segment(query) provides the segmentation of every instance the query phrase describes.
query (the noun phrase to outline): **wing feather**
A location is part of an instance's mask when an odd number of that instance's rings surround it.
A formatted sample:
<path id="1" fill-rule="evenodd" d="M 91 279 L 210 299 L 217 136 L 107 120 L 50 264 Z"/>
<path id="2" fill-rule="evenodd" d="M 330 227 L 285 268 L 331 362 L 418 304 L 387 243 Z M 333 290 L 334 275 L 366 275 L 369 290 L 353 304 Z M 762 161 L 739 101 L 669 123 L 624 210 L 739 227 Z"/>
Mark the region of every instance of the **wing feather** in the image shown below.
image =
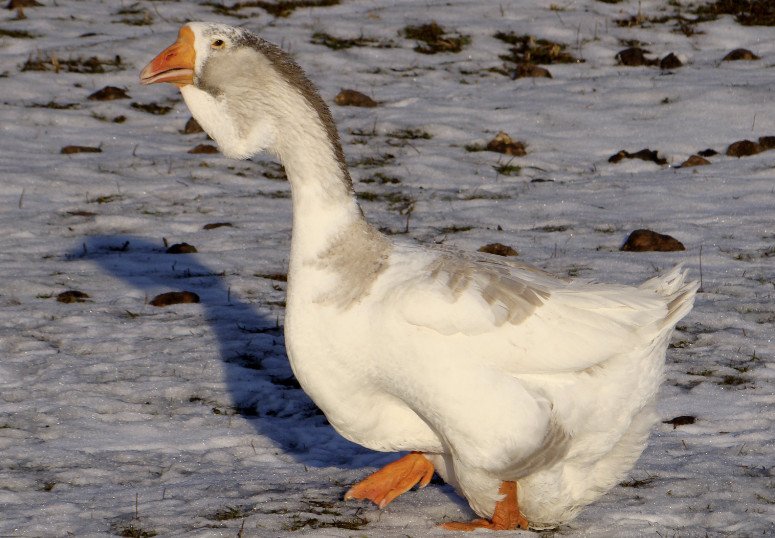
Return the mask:
<path id="1" fill-rule="evenodd" d="M 469 258 L 444 252 L 432 259 L 408 281 L 404 281 L 396 310 L 404 321 L 424 331 L 429 349 L 455 356 L 471 356 L 516 374 L 583 370 L 619 354 L 631 351 L 650 339 L 658 331 L 667 311 L 665 299 L 651 289 L 563 280 L 527 265 L 486 258 Z M 434 338 L 433 334 L 457 337 L 452 339 Z"/>

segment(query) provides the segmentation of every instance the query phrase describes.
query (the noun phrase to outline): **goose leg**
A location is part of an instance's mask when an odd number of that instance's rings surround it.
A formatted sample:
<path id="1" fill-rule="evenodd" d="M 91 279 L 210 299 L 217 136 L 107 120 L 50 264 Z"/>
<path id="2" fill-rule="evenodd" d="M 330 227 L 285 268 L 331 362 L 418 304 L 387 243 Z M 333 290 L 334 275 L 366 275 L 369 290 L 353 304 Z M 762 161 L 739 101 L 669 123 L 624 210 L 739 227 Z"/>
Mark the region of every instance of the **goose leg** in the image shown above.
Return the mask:
<path id="1" fill-rule="evenodd" d="M 423 489 L 430 481 L 434 472 L 434 465 L 420 452 L 413 452 L 375 472 L 349 489 L 344 497 L 345 500 L 358 499 L 368 499 L 383 508 L 398 496 L 408 491 L 419 482 L 419 487 Z"/>
<path id="2" fill-rule="evenodd" d="M 518 506 L 516 482 L 512 481 L 503 481 L 498 492 L 506 496 L 496 504 L 491 522 L 485 519 L 479 519 L 469 522 L 455 522 L 445 523 L 440 526 L 447 530 L 470 531 L 480 528 L 484 528 L 492 530 L 512 530 L 517 528 L 528 529 L 528 521 L 521 513 Z"/>

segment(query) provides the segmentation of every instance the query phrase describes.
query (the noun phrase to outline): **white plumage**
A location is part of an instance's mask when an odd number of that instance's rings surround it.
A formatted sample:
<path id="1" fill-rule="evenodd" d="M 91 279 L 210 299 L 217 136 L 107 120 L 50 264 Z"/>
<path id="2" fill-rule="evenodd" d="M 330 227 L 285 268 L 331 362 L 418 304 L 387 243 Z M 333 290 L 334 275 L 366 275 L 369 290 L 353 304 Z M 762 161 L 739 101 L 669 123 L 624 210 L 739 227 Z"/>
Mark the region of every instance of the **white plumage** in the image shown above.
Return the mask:
<path id="1" fill-rule="evenodd" d="M 548 527 L 567 521 L 623 478 L 641 453 L 654 420 L 652 405 L 663 375 L 665 349 L 675 323 L 690 310 L 697 287 L 679 268 L 636 287 L 561 280 L 528 265 L 495 257 L 398 243 L 380 234 L 364 220 L 353 195 L 351 182 L 329 111 L 299 68 L 279 49 L 244 30 L 216 24 L 190 23 L 182 28 L 178 41 L 155 59 L 141 74 L 143 81 L 177 83 L 194 116 L 228 156 L 243 158 L 266 149 L 281 158 L 293 190 L 293 226 L 285 329 L 288 358 L 300 383 L 343 437 L 381 451 L 414 451 L 411 455 L 355 486 L 347 497 L 371 499 L 382 506 L 418 482 L 424 487 L 433 469 L 465 496 L 476 513 L 488 519 L 449 528 L 512 528 L 519 526 Z"/>

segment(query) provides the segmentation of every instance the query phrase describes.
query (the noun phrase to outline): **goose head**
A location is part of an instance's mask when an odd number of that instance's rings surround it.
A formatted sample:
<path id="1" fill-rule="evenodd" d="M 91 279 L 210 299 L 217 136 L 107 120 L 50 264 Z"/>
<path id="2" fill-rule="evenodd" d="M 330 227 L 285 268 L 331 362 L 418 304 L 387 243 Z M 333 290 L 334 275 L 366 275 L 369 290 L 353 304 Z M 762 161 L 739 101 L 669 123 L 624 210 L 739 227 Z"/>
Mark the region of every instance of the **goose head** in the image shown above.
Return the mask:
<path id="1" fill-rule="evenodd" d="M 140 80 L 142 84 L 171 83 L 179 88 L 193 116 L 215 141 L 227 157 L 246 158 L 267 149 L 286 162 L 291 147 L 300 143 L 319 147 L 320 151 L 332 154 L 346 172 L 339 138 L 328 108 L 301 69 L 286 52 L 243 28 L 213 23 L 191 22 L 181 27 L 176 41 L 155 57 L 141 72 Z"/>

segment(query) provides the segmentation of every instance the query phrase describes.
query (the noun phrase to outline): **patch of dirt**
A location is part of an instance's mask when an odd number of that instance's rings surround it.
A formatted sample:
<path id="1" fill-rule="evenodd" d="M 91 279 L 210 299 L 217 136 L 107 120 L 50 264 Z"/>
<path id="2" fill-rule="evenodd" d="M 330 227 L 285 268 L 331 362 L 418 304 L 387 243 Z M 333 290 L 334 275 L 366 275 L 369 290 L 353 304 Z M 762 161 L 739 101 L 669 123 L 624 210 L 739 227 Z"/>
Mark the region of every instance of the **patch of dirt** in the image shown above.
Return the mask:
<path id="1" fill-rule="evenodd" d="M 112 86 L 107 86 L 89 95 L 86 99 L 100 101 L 108 101 L 131 98 L 130 97 L 125 89 Z"/>
<path id="2" fill-rule="evenodd" d="M 205 516 L 205 518 L 214 521 L 227 521 L 237 519 L 241 519 L 249 515 L 254 510 L 250 507 L 240 506 L 226 506 L 220 509 L 219 509 L 212 513 Z"/>
<path id="3" fill-rule="evenodd" d="M 373 108 L 378 106 L 378 103 L 368 96 L 356 90 L 350 89 L 342 89 L 334 98 L 335 103 L 340 106 L 349 106 Z"/>
<path id="4" fill-rule="evenodd" d="M 124 69 L 125 67 L 120 56 L 116 55 L 113 59 L 101 59 L 95 56 L 87 58 L 79 58 L 59 59 L 57 55 L 53 53 L 47 56 L 37 52 L 36 57 L 30 56 L 20 69 L 22 72 L 31 71 L 51 71 L 58 73 L 61 71 L 86 74 L 101 74 L 119 71 Z"/>
<path id="5" fill-rule="evenodd" d="M 553 78 L 549 70 L 539 66 L 531 64 L 520 64 L 512 71 L 510 75 L 512 79 L 525 78 Z"/>
<path id="6" fill-rule="evenodd" d="M 669 424 L 673 425 L 673 429 L 675 429 L 679 426 L 690 425 L 696 423 L 696 416 L 691 416 L 686 415 L 684 416 L 678 416 L 669 420 L 661 421 L 665 424 Z"/>
<path id="7" fill-rule="evenodd" d="M 166 249 L 166 253 L 171 254 L 183 254 L 198 253 L 196 247 L 187 243 L 183 242 L 172 245 Z"/>
<path id="8" fill-rule="evenodd" d="M 40 104 L 34 103 L 26 106 L 30 108 L 47 108 L 55 110 L 62 110 L 79 109 L 80 105 L 77 103 L 57 103 L 53 101 L 49 101 L 48 103 Z"/>
<path id="9" fill-rule="evenodd" d="M 281 0 L 276 2 L 272 2 L 260 0 L 252 1 L 238 1 L 231 5 L 225 5 L 221 2 L 205 2 L 204 5 L 211 6 L 216 13 L 223 15 L 227 15 L 239 18 L 246 18 L 237 12 L 246 8 L 258 8 L 262 9 L 272 16 L 283 18 L 290 16 L 296 9 L 301 8 L 327 7 L 340 4 L 340 0 Z"/>
<path id="10" fill-rule="evenodd" d="M 153 24 L 154 20 L 152 13 L 145 9 L 139 7 L 138 2 L 127 7 L 121 9 L 115 14 L 121 16 L 121 18 L 113 22 L 116 22 L 133 26 L 148 26 Z"/>
<path id="11" fill-rule="evenodd" d="M 158 295 L 151 300 L 149 304 L 158 307 L 164 307 L 176 304 L 193 303 L 200 303 L 200 298 L 196 293 L 188 291 L 183 291 L 181 292 L 167 292 Z"/>
<path id="12" fill-rule="evenodd" d="M 617 19 L 614 21 L 617 26 L 628 28 L 637 27 L 647 27 L 653 25 L 667 23 L 672 17 L 668 15 L 653 17 L 645 16 L 640 10 L 637 14 L 621 19 Z"/>
<path id="13" fill-rule="evenodd" d="M 711 164 L 711 162 L 705 158 L 695 154 L 696 155 L 692 155 L 680 165 L 681 168 L 694 167 L 698 166 L 702 166 Z"/>
<path id="14" fill-rule="evenodd" d="M 661 70 L 668 70 L 680 68 L 684 65 L 679 58 L 675 54 L 671 52 L 660 60 L 659 65 Z"/>
<path id="15" fill-rule="evenodd" d="M 646 229 L 639 229 L 632 232 L 628 237 L 620 249 L 622 251 L 642 252 L 651 251 L 658 251 L 662 252 L 669 251 L 684 251 L 685 247 L 682 243 L 671 236 L 659 233 Z"/>
<path id="16" fill-rule="evenodd" d="M 510 176 L 519 176 L 521 173 L 521 166 L 512 164 L 510 160 L 508 163 L 501 164 L 492 166 L 493 168 L 499 175 Z"/>
<path id="17" fill-rule="evenodd" d="M 157 103 L 141 103 L 133 102 L 130 106 L 135 109 L 139 110 L 155 115 L 165 115 L 171 111 L 173 107 L 169 106 L 161 105 Z"/>
<path id="18" fill-rule="evenodd" d="M 519 64 L 539 64 L 580 63 L 585 62 L 566 51 L 568 45 L 544 39 L 539 39 L 529 34 L 519 35 L 512 32 L 497 32 L 493 37 L 512 46 L 510 54 L 499 56 L 502 60 Z"/>
<path id="19" fill-rule="evenodd" d="M 763 151 L 762 147 L 758 143 L 748 140 L 741 140 L 733 143 L 726 149 L 726 155 L 740 158 L 744 156 L 749 156 L 757 154 Z"/>
<path id="20" fill-rule="evenodd" d="M 608 162 L 615 164 L 625 159 L 638 159 L 646 161 L 650 161 L 660 165 L 667 165 L 667 160 L 659 157 L 657 151 L 648 149 L 643 149 L 632 154 L 626 150 L 622 150 L 608 158 Z"/>
<path id="21" fill-rule="evenodd" d="M 366 178 L 360 180 L 361 183 L 369 184 L 374 183 L 383 184 L 381 185 L 390 184 L 398 184 L 402 182 L 398 177 L 390 176 L 380 172 L 378 172 Z"/>
<path id="22" fill-rule="evenodd" d="M 116 535 L 127 538 L 152 538 L 158 535 L 156 532 L 151 530 L 146 530 L 136 526 L 132 523 L 124 525 L 117 525 L 113 526 L 112 530 Z"/>
<path id="23" fill-rule="evenodd" d="M 527 154 L 524 143 L 513 140 L 506 132 L 500 131 L 493 139 L 489 141 L 485 147 L 486 150 L 512 156 L 524 156 Z"/>
<path id="24" fill-rule="evenodd" d="M 71 216 L 88 217 L 92 217 L 97 216 L 97 213 L 89 211 L 81 210 L 75 210 L 71 211 L 67 211 L 66 214 Z"/>
<path id="25" fill-rule="evenodd" d="M 470 43 L 470 36 L 457 33 L 450 33 L 433 20 L 432 22 L 415 26 L 408 26 L 403 29 L 402 34 L 408 39 L 412 39 L 419 42 L 413 50 L 419 53 L 425 54 L 448 53 L 456 53 L 461 51 L 464 47 Z"/>
<path id="26" fill-rule="evenodd" d="M 305 518 L 298 515 L 293 515 L 289 522 L 284 526 L 284 530 L 289 531 L 298 531 L 306 528 L 313 529 L 317 529 L 334 528 L 350 530 L 356 530 L 360 529 L 369 523 L 368 519 L 357 516 L 348 517 L 339 519 L 325 520 L 313 517 L 311 518 Z"/>
<path id="27" fill-rule="evenodd" d="M 284 168 L 282 164 L 275 162 L 265 163 L 265 169 L 262 173 L 263 177 L 273 180 L 282 181 L 287 181 L 287 175 Z"/>
<path id="28" fill-rule="evenodd" d="M 461 226 L 455 225 L 443 227 L 438 230 L 442 234 L 458 233 L 465 232 L 472 230 L 474 226 L 469 226 L 465 225 Z"/>
<path id="29" fill-rule="evenodd" d="M 194 134 L 203 133 L 204 131 L 198 122 L 192 117 L 186 122 L 186 123 L 181 133 L 184 134 Z"/>
<path id="30" fill-rule="evenodd" d="M 316 32 L 312 34 L 311 43 L 325 46 L 333 50 L 340 50 L 355 47 L 386 48 L 394 48 L 399 45 L 389 40 L 379 40 L 375 38 L 369 38 L 362 36 L 354 38 L 339 38 L 325 32 Z"/>
<path id="31" fill-rule="evenodd" d="M 219 152 L 216 146 L 209 144 L 199 144 L 193 148 L 188 151 L 189 154 L 216 154 Z"/>
<path id="32" fill-rule="evenodd" d="M 623 482 L 619 484 L 621 487 L 636 488 L 641 488 L 647 486 L 651 484 L 655 481 L 656 477 L 648 477 L 648 478 L 637 480 L 639 479 L 634 479 Z"/>
<path id="33" fill-rule="evenodd" d="M 287 273 L 263 273 L 261 274 L 255 274 L 254 276 L 270 280 L 282 282 L 287 282 Z"/>
<path id="34" fill-rule="evenodd" d="M 376 156 L 371 156 L 365 157 L 359 161 L 358 161 L 351 166 L 360 166 L 368 168 L 378 167 L 385 166 L 392 163 L 395 159 L 395 155 L 388 153 L 384 153 Z"/>
<path id="35" fill-rule="evenodd" d="M 32 39 L 36 37 L 35 35 L 28 32 L 24 30 L 16 30 L 12 29 L 0 28 L 0 37 L 8 37 L 14 39 Z"/>
<path id="36" fill-rule="evenodd" d="M 72 303 L 80 303 L 87 302 L 90 298 L 90 296 L 84 292 L 76 290 L 68 290 L 57 295 L 57 301 L 63 303 L 67 304 Z"/>
<path id="37" fill-rule="evenodd" d="M 707 20 L 711 20 L 726 14 L 734 16 L 737 22 L 745 26 L 775 26 L 775 3 L 771 0 L 717 0 L 707 5 L 701 5 L 695 8 L 695 13 Z"/>
<path id="38" fill-rule="evenodd" d="M 433 138 L 432 134 L 417 128 L 406 128 L 392 131 L 386 135 L 389 138 L 404 140 L 415 140 L 422 139 L 427 140 Z"/>
<path id="39" fill-rule="evenodd" d="M 541 227 L 533 228 L 533 230 L 551 233 L 562 232 L 568 231 L 573 227 L 569 225 L 547 225 Z"/>
<path id="40" fill-rule="evenodd" d="M 505 62 L 503 70 L 496 67 L 493 71 L 509 76 L 513 79 L 529 77 L 536 78 L 553 78 L 548 69 L 539 66 L 536 64 L 545 64 L 580 63 L 586 61 L 569 54 L 566 44 L 538 38 L 528 34 L 517 34 L 513 32 L 496 32 L 493 37 L 511 46 L 508 54 L 498 56 Z M 510 64 L 516 64 L 512 68 Z"/>
<path id="41" fill-rule="evenodd" d="M 764 136 L 759 138 L 758 142 L 763 151 L 775 149 L 775 136 Z"/>
<path id="42" fill-rule="evenodd" d="M 479 248 L 477 251 L 506 257 L 513 257 L 518 255 L 517 250 L 509 246 L 497 242 L 485 245 Z"/>
<path id="43" fill-rule="evenodd" d="M 12 10 L 19 8 L 30 7 L 40 7 L 44 5 L 35 0 L 9 0 L 5 9 Z"/>
<path id="44" fill-rule="evenodd" d="M 650 59 L 645 56 L 651 53 L 647 50 L 637 47 L 630 47 L 619 52 L 614 56 L 621 66 L 650 66 L 659 65 L 659 60 L 655 59 Z"/>
<path id="45" fill-rule="evenodd" d="M 216 223 L 210 223 L 206 224 L 203 226 L 203 230 L 209 230 L 216 229 L 222 227 L 233 227 L 232 223 L 228 222 L 218 222 Z"/>
<path id="46" fill-rule="evenodd" d="M 101 153 L 102 149 L 99 147 L 84 146 L 76 145 L 68 145 L 61 148 L 60 154 L 89 153 Z"/>
<path id="47" fill-rule="evenodd" d="M 88 199 L 87 201 L 90 203 L 104 204 L 109 203 L 120 200 L 123 198 L 120 194 L 113 194 L 109 195 L 103 195 Z M 124 248 L 128 247 L 128 242 L 124 242 Z M 124 249 L 120 251 L 125 251 Z"/>

